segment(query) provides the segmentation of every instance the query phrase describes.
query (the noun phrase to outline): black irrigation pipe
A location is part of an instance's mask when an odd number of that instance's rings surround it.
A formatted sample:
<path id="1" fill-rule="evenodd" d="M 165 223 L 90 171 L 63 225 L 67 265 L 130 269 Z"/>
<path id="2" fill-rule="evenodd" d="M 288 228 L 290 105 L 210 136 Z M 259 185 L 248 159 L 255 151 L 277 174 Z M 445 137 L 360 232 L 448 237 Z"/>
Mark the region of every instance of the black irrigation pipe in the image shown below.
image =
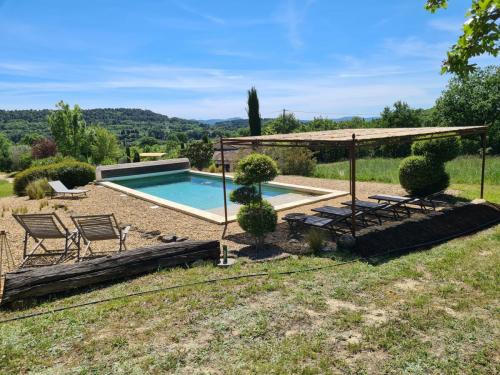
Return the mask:
<path id="1" fill-rule="evenodd" d="M 166 291 L 205 284 L 217 283 L 223 281 L 234 280 L 246 278 L 253 278 L 280 275 L 288 275 L 306 272 L 312 272 L 358 262 L 361 259 L 357 259 L 319 267 L 277 272 L 272 273 L 264 272 L 237 275 L 226 277 L 209 279 L 185 284 L 178 284 L 166 287 L 131 293 L 113 297 L 77 304 L 62 307 L 13 317 L 2 320 L 0 320 L 0 324 L 6 323 L 14 321 L 24 320 L 29 318 L 42 316 L 62 311 L 113 301 L 130 297 L 134 297 Z"/>
<path id="2" fill-rule="evenodd" d="M 415 245 L 400 248 L 392 250 L 379 256 L 363 257 L 353 260 L 325 266 L 279 272 L 271 273 L 263 272 L 237 275 L 226 277 L 209 279 L 191 283 L 174 285 L 166 287 L 132 293 L 73 305 L 22 315 L 0 320 L 0 324 L 27 319 L 29 318 L 47 315 L 58 312 L 117 300 L 125 298 L 134 297 L 187 287 L 216 283 L 223 281 L 279 275 L 288 275 L 306 272 L 312 272 L 354 263 L 360 260 L 364 260 L 371 264 L 379 263 L 381 260 L 389 258 L 397 253 L 403 253 L 418 249 L 425 248 L 465 235 L 473 233 L 500 222 L 498 218 L 479 225 L 474 228 L 435 240 L 429 241 Z M 370 258 L 378 258 L 376 262 L 370 261 Z"/>

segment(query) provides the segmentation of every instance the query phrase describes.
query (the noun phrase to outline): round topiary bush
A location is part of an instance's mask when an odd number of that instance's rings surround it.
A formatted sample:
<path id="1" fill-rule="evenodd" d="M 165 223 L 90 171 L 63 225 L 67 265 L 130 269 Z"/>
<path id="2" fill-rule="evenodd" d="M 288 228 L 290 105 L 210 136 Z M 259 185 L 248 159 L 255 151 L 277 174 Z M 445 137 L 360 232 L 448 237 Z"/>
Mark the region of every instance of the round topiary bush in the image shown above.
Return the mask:
<path id="1" fill-rule="evenodd" d="M 251 203 L 241 207 L 237 215 L 237 219 L 238 223 L 242 229 L 256 237 L 257 247 L 261 246 L 263 242 L 265 234 L 269 232 L 273 232 L 275 230 L 277 223 L 277 213 L 269 202 L 264 200 L 260 203 Z"/>
<path id="2" fill-rule="evenodd" d="M 275 161 L 267 155 L 254 153 L 256 154 L 251 154 L 240 160 L 237 166 L 236 172 L 234 180 L 237 184 L 244 185 L 252 185 L 272 180 L 278 175 L 278 168 Z"/>
<path id="3" fill-rule="evenodd" d="M 95 168 L 91 165 L 86 163 L 69 161 L 59 163 L 29 168 L 17 174 L 16 175 L 13 185 L 14 191 L 17 195 L 24 195 L 26 187 L 30 182 L 40 179 L 45 178 L 49 180 L 59 180 L 70 189 L 76 186 L 82 186 L 87 184 L 95 179 Z"/>
<path id="4" fill-rule="evenodd" d="M 427 157 L 437 163 L 444 163 L 452 160 L 460 154 L 462 146 L 460 138 L 456 137 L 450 137 L 448 138 L 443 138 L 420 141 L 414 142 L 412 145 L 412 154 L 414 155 Z"/>
<path id="5" fill-rule="evenodd" d="M 443 163 L 438 163 L 430 159 L 423 156 L 411 156 L 402 160 L 402 161 L 399 167 L 399 180 L 402 186 L 409 194 L 417 196 L 424 196 L 444 190 L 449 186 L 449 176 L 445 171 Z"/>
<path id="6" fill-rule="evenodd" d="M 251 185 L 252 186 L 243 186 L 235 190 L 230 193 L 230 201 L 236 203 L 244 205 L 246 204 L 259 202 L 260 196 L 255 186 Z"/>

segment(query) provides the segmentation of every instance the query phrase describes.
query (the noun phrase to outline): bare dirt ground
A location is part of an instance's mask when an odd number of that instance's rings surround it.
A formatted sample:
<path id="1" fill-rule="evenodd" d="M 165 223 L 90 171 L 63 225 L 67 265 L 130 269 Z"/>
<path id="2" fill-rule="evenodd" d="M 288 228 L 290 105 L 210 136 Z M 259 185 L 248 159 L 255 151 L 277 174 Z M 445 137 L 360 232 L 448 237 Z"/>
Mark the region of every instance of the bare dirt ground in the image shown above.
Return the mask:
<path id="1" fill-rule="evenodd" d="M 127 224 L 132 226 L 127 242 L 128 249 L 132 249 L 141 246 L 159 244 L 158 238 L 146 238 L 143 233 L 153 231 L 159 231 L 163 234 L 173 234 L 195 240 L 221 239 L 223 234 L 224 226 L 211 223 L 167 208 L 154 206 L 152 203 L 128 196 L 108 188 L 92 184 L 85 187 L 89 192 L 87 198 L 77 199 L 48 199 L 44 201 L 30 200 L 26 197 L 9 197 L 0 199 L 0 230 L 6 230 L 17 265 L 22 261 L 23 229 L 12 217 L 12 212 L 18 210 L 26 210 L 30 213 L 43 213 L 56 212 L 70 230 L 75 229 L 69 215 L 80 215 L 110 213 L 114 213 L 120 224 Z M 312 208 L 327 204 L 337 206 L 343 201 L 348 200 L 349 195 L 332 200 L 298 207 L 288 211 L 282 211 L 278 213 L 279 223 L 276 231 L 268 236 L 267 243 L 278 245 L 288 239 L 288 227 L 281 219 L 286 213 L 293 212 L 311 213 Z M 294 176 L 279 176 L 276 181 L 308 186 L 349 191 L 348 181 L 331 180 Z M 405 193 L 400 186 L 390 184 L 357 182 L 357 197 L 362 199 L 376 193 L 397 194 Z M 230 250 L 239 250 L 252 244 L 252 239 L 241 230 L 237 223 L 230 223 L 227 228 L 225 239 L 221 242 L 228 245 Z M 107 241 L 96 243 L 95 250 L 100 251 L 107 251 L 116 249 L 119 244 Z M 48 203 L 46 207 L 42 207 L 44 203 Z"/>

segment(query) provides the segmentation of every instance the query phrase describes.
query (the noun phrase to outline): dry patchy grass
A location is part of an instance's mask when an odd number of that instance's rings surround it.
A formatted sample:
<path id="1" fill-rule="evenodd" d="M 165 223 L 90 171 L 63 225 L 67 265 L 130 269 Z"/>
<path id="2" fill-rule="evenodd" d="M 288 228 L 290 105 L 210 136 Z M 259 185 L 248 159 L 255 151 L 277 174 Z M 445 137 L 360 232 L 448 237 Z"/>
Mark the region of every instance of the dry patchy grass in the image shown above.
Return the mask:
<path id="1" fill-rule="evenodd" d="M 272 275 L 261 278 L 242 279 L 179 289 L 115 301 L 0 325 L 0 373 L 120 373 L 264 373 L 268 374 L 389 373 L 427 374 L 432 373 L 494 373 L 500 371 L 498 353 L 498 298 L 500 231 L 498 227 L 421 252 L 399 257 L 375 266 L 362 261 L 315 272 L 307 272 L 286 276 L 275 275 L 280 271 L 332 264 L 337 260 L 317 257 L 295 257 L 269 263 L 241 263 L 231 269 L 223 270 L 209 266 L 163 271 L 110 286 L 52 300 L 21 311 L 1 311 L 1 318 L 142 290 L 222 276 L 267 271 Z"/>

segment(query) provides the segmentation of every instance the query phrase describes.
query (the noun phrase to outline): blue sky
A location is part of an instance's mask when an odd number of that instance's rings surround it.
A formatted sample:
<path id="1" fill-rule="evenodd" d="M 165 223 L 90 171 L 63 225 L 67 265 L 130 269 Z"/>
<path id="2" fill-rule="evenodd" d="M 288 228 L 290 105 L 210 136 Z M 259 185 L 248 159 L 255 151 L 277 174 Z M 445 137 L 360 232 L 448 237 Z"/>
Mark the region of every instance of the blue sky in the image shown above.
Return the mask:
<path id="1" fill-rule="evenodd" d="M 451 0 L 449 8 L 434 15 L 424 11 L 424 0 L 369 0 L 356 2 L 325 0 L 256 0 L 250 1 L 210 0 L 0 0 L 0 109 L 52 108 L 60 99 L 86 108 L 109 107 L 132 107 L 149 109 L 172 116 L 203 119 L 245 116 L 246 89 L 254 85 L 258 88 L 262 116 L 273 117 L 283 108 L 294 110 L 299 118 L 311 118 L 316 115 L 331 117 L 354 115 L 370 116 L 379 114 L 383 107 L 401 99 L 416 107 L 430 107 L 443 89 L 449 77 L 440 75 L 440 63 L 447 49 L 457 38 L 470 0 Z M 478 62 L 483 65 L 499 62 L 490 57 L 479 57 Z"/>

